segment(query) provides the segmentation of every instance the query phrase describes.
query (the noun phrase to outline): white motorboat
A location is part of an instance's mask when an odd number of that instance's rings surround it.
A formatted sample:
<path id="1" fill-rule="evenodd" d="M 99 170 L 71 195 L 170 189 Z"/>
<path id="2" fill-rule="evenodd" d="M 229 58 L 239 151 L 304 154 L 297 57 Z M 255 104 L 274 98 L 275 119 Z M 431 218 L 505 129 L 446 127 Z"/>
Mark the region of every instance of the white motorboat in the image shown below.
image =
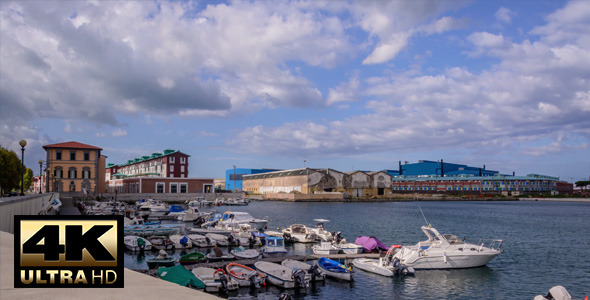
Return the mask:
<path id="1" fill-rule="evenodd" d="M 272 284 L 286 289 L 290 289 L 298 287 L 307 287 L 307 282 L 305 279 L 305 272 L 302 270 L 296 274 L 297 271 L 292 270 L 292 269 L 275 263 L 263 261 L 257 261 L 254 265 L 258 271 L 265 274 L 268 282 Z"/>
<path id="2" fill-rule="evenodd" d="M 393 245 L 388 251 L 385 256 L 378 259 L 360 258 L 354 259 L 352 263 L 357 268 L 362 270 L 389 277 L 400 274 L 403 275 L 413 275 L 415 270 L 411 267 L 402 266 L 398 259 L 393 257 L 396 248 L 401 247 L 398 245 Z"/>
<path id="3" fill-rule="evenodd" d="M 319 240 L 319 237 L 309 228 L 304 225 L 300 224 L 294 224 L 283 230 L 283 234 L 287 234 L 292 237 L 298 242 L 303 243 L 308 243 L 315 242 Z"/>
<path id="4" fill-rule="evenodd" d="M 169 239 L 174 243 L 175 250 L 176 249 L 188 249 L 192 248 L 192 240 L 187 237 L 188 236 L 174 234 L 176 235 L 170 235 Z"/>
<path id="5" fill-rule="evenodd" d="M 315 233 L 320 240 L 330 242 L 334 240 L 334 234 L 331 232 L 327 231 L 324 227 L 324 223 L 329 222 L 329 220 L 325 219 L 314 219 L 315 222 L 316 220 L 316 227 L 314 228 L 310 228 L 311 232 Z"/>
<path id="6" fill-rule="evenodd" d="M 246 249 L 242 247 L 237 247 L 230 251 L 232 255 L 236 257 L 236 259 L 255 259 L 259 257 L 261 255 L 259 251 L 255 249 Z"/>
<path id="7" fill-rule="evenodd" d="M 208 247 L 213 247 L 214 245 L 210 239 L 203 235 L 195 234 L 190 234 L 186 236 L 192 241 L 194 247 L 203 247 L 201 248 Z"/>
<path id="8" fill-rule="evenodd" d="M 265 282 L 266 278 L 265 274 L 257 271 L 247 266 L 236 263 L 231 263 L 226 266 L 226 269 L 230 276 L 234 278 L 238 283 L 240 287 L 246 287 L 253 286 L 258 288 Z"/>
<path id="9" fill-rule="evenodd" d="M 336 245 L 340 250 L 346 254 L 358 254 L 363 252 L 364 250 L 363 246 L 358 245 L 353 243 L 343 243 Z"/>
<path id="10" fill-rule="evenodd" d="M 236 245 L 236 242 L 232 235 L 224 235 L 212 233 L 207 233 L 205 236 L 211 240 L 211 243 L 215 244 L 219 246 L 225 246 Z"/>
<path id="11" fill-rule="evenodd" d="M 288 252 L 284 245 L 284 239 L 281 237 L 271 237 L 269 236 L 265 238 L 265 245 L 261 248 L 261 252 L 263 257 L 277 257 L 286 255 Z"/>
<path id="12" fill-rule="evenodd" d="M 152 248 L 158 249 L 161 250 L 170 250 L 174 248 L 175 247 L 174 242 L 173 242 L 166 236 L 150 236 L 146 238 L 152 243 Z"/>
<path id="13" fill-rule="evenodd" d="M 412 246 L 404 246 L 395 252 L 394 258 L 398 258 L 403 266 L 413 267 L 415 269 L 445 269 L 470 268 L 484 266 L 495 257 L 499 254 L 503 252 L 500 248 L 502 244 L 502 240 L 488 240 L 487 243 L 481 241 L 476 244 L 466 242 L 455 235 L 449 234 L 445 234 L 441 235 L 435 228 L 428 226 L 422 226 L 421 228 L 428 238 Z"/>
<path id="14" fill-rule="evenodd" d="M 314 245 L 312 248 L 314 254 L 319 255 L 324 255 L 337 254 L 339 253 L 341 249 L 330 242 L 322 242 L 318 245 Z"/>
<path id="15" fill-rule="evenodd" d="M 229 276 L 225 272 L 223 269 L 217 269 L 202 267 L 197 267 L 192 270 L 192 273 L 200 280 L 206 285 L 205 290 L 208 292 L 218 292 L 222 290 L 230 291 L 239 289 L 239 284 Z"/>
<path id="16" fill-rule="evenodd" d="M 229 253 L 224 253 L 219 256 L 215 253 L 213 252 L 206 254 L 207 259 L 209 262 L 224 261 L 234 260 L 235 258 L 235 256 L 233 254 Z"/>
<path id="17" fill-rule="evenodd" d="M 152 249 L 152 245 L 150 241 L 144 238 L 137 236 L 129 235 L 124 237 L 124 244 L 127 249 L 131 251 L 141 251 L 148 250 L 148 251 Z"/>
<path id="18" fill-rule="evenodd" d="M 316 264 L 311 265 L 307 263 L 301 261 L 289 259 L 285 259 L 280 264 L 284 266 L 293 269 L 293 270 L 300 269 L 306 272 L 310 281 L 321 281 L 325 280 L 325 274 L 322 273 L 319 268 Z"/>
<path id="19" fill-rule="evenodd" d="M 259 219 L 255 218 L 246 212 L 231 211 L 227 211 L 221 216 L 223 217 L 219 220 L 219 224 L 223 225 L 227 225 L 235 227 L 239 224 L 248 224 L 256 230 L 264 230 L 269 220 L 263 219 Z"/>
<path id="20" fill-rule="evenodd" d="M 200 218 L 201 217 L 207 216 L 209 213 L 200 212 L 198 208 L 199 207 L 190 207 L 186 210 L 185 210 L 183 214 L 179 214 L 177 218 L 176 219 L 180 221 L 187 222 L 192 222 Z"/>

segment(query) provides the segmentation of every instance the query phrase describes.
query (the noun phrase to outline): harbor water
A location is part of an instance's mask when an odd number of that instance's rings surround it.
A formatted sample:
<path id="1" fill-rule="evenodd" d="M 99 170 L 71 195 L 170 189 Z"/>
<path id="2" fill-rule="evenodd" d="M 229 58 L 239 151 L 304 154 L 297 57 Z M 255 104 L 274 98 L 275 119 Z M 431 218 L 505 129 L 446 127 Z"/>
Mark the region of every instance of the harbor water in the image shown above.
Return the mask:
<path id="1" fill-rule="evenodd" d="M 340 231 L 347 240 L 353 242 L 358 235 L 375 236 L 387 245 L 398 244 L 414 244 L 427 238 L 419 228 L 427 222 L 440 232 L 453 234 L 471 241 L 482 239 L 502 239 L 504 252 L 484 267 L 469 269 L 416 271 L 415 276 L 401 277 L 383 277 L 357 269 L 353 283 L 328 280 L 324 283 L 313 285 L 306 290 L 283 290 L 270 286 L 256 292 L 244 287 L 237 292 L 218 296 L 231 299 L 276 299 L 279 294 L 285 292 L 298 299 L 531 299 L 538 294 L 546 294 L 550 288 L 556 285 L 563 285 L 575 299 L 582 299 L 590 293 L 590 203 L 585 202 L 401 202 L 351 203 L 330 203 L 314 202 L 298 203 L 274 201 L 256 201 L 247 206 L 232 207 L 224 206 L 215 208 L 221 212 L 232 210 L 249 212 L 253 217 L 269 219 L 268 230 L 282 229 L 296 223 L 314 225 L 314 219 L 329 219 L 324 228 L 328 230 Z M 157 255 L 153 253 L 142 255 L 125 252 L 125 267 L 133 269 L 148 269 L 144 258 Z M 311 254 L 311 245 L 297 244 L 289 248 L 290 254 Z M 192 250 L 178 250 L 170 253 L 177 257 Z"/>

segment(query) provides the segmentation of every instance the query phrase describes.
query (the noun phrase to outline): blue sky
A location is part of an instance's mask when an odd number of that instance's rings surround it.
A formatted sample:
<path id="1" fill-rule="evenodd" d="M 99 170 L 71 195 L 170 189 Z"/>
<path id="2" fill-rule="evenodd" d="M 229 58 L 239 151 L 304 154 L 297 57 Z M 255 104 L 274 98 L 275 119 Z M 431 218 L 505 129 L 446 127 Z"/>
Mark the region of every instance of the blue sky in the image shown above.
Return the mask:
<path id="1" fill-rule="evenodd" d="M 299 168 L 304 166 L 345 171 L 397 169 L 397 161 L 444 160 L 520 175 L 534 173 L 558 176 L 567 181 L 587 180 L 590 173 L 590 1 L 444 1 L 232 1 L 228 2 L 156 1 L 0 1 L 0 145 L 19 153 L 18 140 L 28 140 L 25 163 L 36 171 L 38 159 L 45 159 L 43 144 L 76 141 L 102 147 L 108 163 L 122 163 L 130 159 L 171 148 L 190 154 L 190 177 L 220 177 L 234 165 L 245 168 Z"/>

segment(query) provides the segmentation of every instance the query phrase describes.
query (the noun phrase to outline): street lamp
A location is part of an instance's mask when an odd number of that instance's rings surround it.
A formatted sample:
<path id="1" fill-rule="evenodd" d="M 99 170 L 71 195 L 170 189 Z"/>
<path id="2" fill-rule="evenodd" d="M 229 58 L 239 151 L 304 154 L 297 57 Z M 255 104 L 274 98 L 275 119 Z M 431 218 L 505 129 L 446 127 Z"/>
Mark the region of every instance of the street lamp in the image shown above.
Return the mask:
<path id="1" fill-rule="evenodd" d="M 24 140 L 22 140 L 18 143 L 21 147 L 22 154 L 21 155 L 21 195 L 24 195 L 24 155 L 25 147 L 27 144 L 28 143 Z"/>
<path id="2" fill-rule="evenodd" d="M 234 192 L 238 191 L 237 190 L 236 183 L 236 165 L 233 165 L 234 173 L 233 182 L 234 180 Z"/>
<path id="3" fill-rule="evenodd" d="M 39 194 L 42 194 L 42 174 L 43 176 L 42 169 L 42 165 L 44 161 L 40 159 L 39 162 L 38 160 L 40 166 L 39 185 Z"/>

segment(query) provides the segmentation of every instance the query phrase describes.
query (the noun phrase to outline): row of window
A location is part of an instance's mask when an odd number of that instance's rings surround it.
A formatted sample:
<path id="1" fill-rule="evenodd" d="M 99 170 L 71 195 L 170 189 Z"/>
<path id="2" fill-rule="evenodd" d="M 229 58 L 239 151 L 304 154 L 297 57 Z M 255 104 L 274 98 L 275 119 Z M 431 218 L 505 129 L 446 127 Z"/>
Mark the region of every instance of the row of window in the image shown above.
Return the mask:
<path id="1" fill-rule="evenodd" d="M 87 151 L 83 153 L 83 160 L 85 161 L 89 161 L 90 159 L 90 152 Z M 56 160 L 62 160 L 62 152 L 63 151 L 60 150 L 56 151 Z M 76 151 L 69 151 L 70 159 L 71 160 L 76 160 Z"/>
<path id="2" fill-rule="evenodd" d="M 54 171 L 54 178 L 69 178 L 73 179 L 78 178 L 84 178 L 88 179 L 91 178 L 90 175 L 91 172 L 89 167 L 85 167 L 83 168 L 81 173 L 82 177 L 78 177 L 78 173 L 77 168 L 73 167 L 68 168 L 67 177 L 64 177 L 64 173 L 62 168 L 60 167 L 56 167 Z"/>
<path id="3" fill-rule="evenodd" d="M 419 190 L 426 191 L 437 191 L 436 187 L 423 187 L 403 186 L 401 187 L 393 187 L 393 191 L 421 191 Z M 479 191 L 480 187 L 476 186 L 472 187 L 448 186 L 446 188 L 447 191 Z M 516 191 L 517 189 L 513 187 L 509 188 L 491 187 L 483 187 L 482 190 L 485 191 Z M 547 191 L 547 188 L 543 187 L 544 188 L 533 188 L 530 188 L 530 191 Z M 529 191 L 529 187 L 519 187 L 518 190 L 521 191 Z"/>

